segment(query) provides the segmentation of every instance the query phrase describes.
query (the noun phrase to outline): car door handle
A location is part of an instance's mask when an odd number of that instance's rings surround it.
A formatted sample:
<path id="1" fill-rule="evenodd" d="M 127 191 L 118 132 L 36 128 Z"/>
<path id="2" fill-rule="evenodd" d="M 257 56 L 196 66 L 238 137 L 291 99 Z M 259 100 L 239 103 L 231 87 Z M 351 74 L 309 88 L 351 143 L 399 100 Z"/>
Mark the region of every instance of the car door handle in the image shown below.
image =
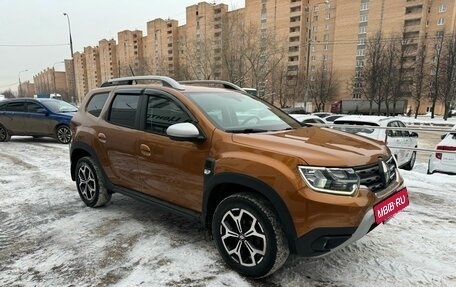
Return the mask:
<path id="1" fill-rule="evenodd" d="M 106 143 L 106 135 L 102 133 L 99 133 L 98 136 L 98 140 L 102 143 Z"/>
<path id="2" fill-rule="evenodd" d="M 140 146 L 140 150 L 141 154 L 143 154 L 145 156 L 151 156 L 151 151 L 150 147 L 144 144 L 141 144 Z"/>

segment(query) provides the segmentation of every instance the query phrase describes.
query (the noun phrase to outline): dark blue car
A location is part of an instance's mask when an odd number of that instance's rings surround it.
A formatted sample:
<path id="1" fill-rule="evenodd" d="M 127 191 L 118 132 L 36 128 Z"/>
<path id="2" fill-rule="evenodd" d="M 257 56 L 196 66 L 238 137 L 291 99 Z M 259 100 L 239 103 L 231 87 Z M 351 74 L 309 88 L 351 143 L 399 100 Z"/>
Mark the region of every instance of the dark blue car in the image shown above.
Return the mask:
<path id="1" fill-rule="evenodd" d="M 71 141 L 71 132 L 69 126 L 73 113 L 77 111 L 76 107 L 64 101 L 53 99 L 40 99 L 23 98 L 19 99 L 12 99 L 0 101 L 0 142 L 8 141 L 13 135 L 41 137 L 47 136 L 56 138 L 60 143 L 67 144 Z"/>

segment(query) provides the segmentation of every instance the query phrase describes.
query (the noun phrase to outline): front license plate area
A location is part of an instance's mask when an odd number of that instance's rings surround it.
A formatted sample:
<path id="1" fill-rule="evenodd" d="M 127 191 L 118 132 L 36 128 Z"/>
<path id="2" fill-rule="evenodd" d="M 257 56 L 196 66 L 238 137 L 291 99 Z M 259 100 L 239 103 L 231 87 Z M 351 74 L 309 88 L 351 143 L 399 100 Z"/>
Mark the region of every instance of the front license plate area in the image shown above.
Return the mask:
<path id="1" fill-rule="evenodd" d="M 384 222 L 403 209 L 409 205 L 408 193 L 406 188 L 403 189 L 396 193 L 374 206 L 374 213 L 375 219 L 377 224 Z"/>

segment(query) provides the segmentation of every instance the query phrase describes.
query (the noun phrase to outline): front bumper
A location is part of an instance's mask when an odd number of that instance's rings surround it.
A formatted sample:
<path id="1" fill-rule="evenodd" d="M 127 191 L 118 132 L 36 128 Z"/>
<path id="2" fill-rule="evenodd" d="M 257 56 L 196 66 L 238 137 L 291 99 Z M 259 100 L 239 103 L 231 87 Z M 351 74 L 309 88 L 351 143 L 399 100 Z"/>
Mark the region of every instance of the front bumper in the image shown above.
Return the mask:
<path id="1" fill-rule="evenodd" d="M 347 227 L 325 228 L 318 228 L 309 232 L 297 239 L 295 243 L 296 249 L 296 254 L 302 256 L 311 257 L 324 255 L 342 248 L 358 240 L 379 225 L 375 223 L 373 208 L 366 213 L 358 227 Z"/>

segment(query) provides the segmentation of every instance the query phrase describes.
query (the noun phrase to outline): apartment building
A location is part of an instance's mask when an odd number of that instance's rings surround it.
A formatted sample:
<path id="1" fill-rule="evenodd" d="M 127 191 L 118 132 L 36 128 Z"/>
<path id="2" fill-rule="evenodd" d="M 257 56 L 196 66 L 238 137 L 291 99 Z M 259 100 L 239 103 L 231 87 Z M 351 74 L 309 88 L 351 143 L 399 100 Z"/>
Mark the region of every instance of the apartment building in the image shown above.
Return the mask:
<path id="1" fill-rule="evenodd" d="M 175 77 L 179 66 L 178 39 L 178 21 L 169 19 L 165 20 L 159 18 L 148 22 L 147 25 L 147 36 L 143 37 L 144 53 L 144 64 L 145 62 L 144 70 L 145 74 L 152 74 L 165 75 Z"/>
<path id="2" fill-rule="evenodd" d="M 93 47 L 89 46 L 84 48 L 85 62 L 86 66 L 87 80 L 87 89 L 90 90 L 95 88 L 100 87 L 101 83 L 101 67 L 100 63 L 99 48 L 97 47 Z"/>
<path id="3" fill-rule="evenodd" d="M 178 28 L 179 38 L 179 60 L 180 78 L 187 79 L 221 79 L 223 70 L 222 65 L 222 37 L 222 27 L 223 17 L 228 13 L 228 5 L 224 4 L 211 4 L 203 2 L 186 7 L 186 24 Z"/>
<path id="4" fill-rule="evenodd" d="M 356 71 L 363 66 L 366 56 L 366 44 L 369 38 L 374 36 L 378 31 L 383 33 L 385 41 L 397 38 L 403 39 L 406 44 L 405 68 L 412 72 L 418 51 L 425 46 L 426 56 L 426 69 L 429 74 L 433 55 L 434 40 L 436 36 L 455 32 L 455 21 L 456 15 L 455 2 L 450 0 L 431 1 L 427 0 L 408 0 L 404 1 L 390 0 L 377 1 L 371 0 L 349 1 L 331 1 L 336 2 L 334 40 L 332 44 L 333 48 L 333 67 L 337 74 L 339 81 L 346 84 L 339 86 L 339 99 L 361 99 L 362 95 L 353 87 L 349 85 L 355 77 L 354 83 L 356 86 Z M 424 99 L 420 109 L 420 113 L 428 112 L 430 107 L 428 94 Z M 408 104 L 410 109 L 414 110 L 416 103 L 410 98 Z M 440 104 L 436 109 L 437 114 L 443 114 L 443 108 Z"/>
<path id="5" fill-rule="evenodd" d="M 79 52 L 75 52 L 73 55 L 74 63 L 75 76 L 76 86 L 76 102 L 80 103 L 88 91 L 88 87 L 87 83 L 88 81 L 87 77 L 86 58 L 84 53 Z"/>
<path id="6" fill-rule="evenodd" d="M 74 72 L 73 61 L 72 59 L 65 59 L 64 61 L 65 71 L 67 90 L 68 99 L 66 100 L 69 102 L 74 102 L 76 101 L 75 82 Z"/>
<path id="7" fill-rule="evenodd" d="M 128 30 L 118 32 L 118 41 L 116 49 L 119 72 L 119 76 L 123 77 L 128 76 L 137 75 L 144 75 L 145 67 L 143 48 L 143 32 L 139 30 L 132 31 Z"/>
<path id="8" fill-rule="evenodd" d="M 29 82 L 31 81 L 24 81 L 26 82 L 21 82 L 21 83 L 18 89 L 18 95 L 20 95 L 22 97 L 32 97 L 36 94 L 35 85 L 36 84 Z"/>
<path id="9" fill-rule="evenodd" d="M 104 39 L 99 41 L 99 45 L 98 52 L 99 50 L 100 72 L 100 84 L 110 79 L 115 78 L 119 76 L 117 56 L 116 47 L 116 42 L 114 39 L 108 40 Z"/>
<path id="10" fill-rule="evenodd" d="M 47 68 L 39 73 L 33 77 L 34 83 L 34 87 L 27 86 L 24 82 L 21 88 L 21 93 L 26 96 L 31 97 L 36 94 L 47 94 L 56 93 L 61 95 L 64 99 L 68 100 L 68 92 L 67 79 L 66 72 L 61 71 L 57 71 L 53 68 Z M 28 91 L 27 93 L 23 91 Z"/>

